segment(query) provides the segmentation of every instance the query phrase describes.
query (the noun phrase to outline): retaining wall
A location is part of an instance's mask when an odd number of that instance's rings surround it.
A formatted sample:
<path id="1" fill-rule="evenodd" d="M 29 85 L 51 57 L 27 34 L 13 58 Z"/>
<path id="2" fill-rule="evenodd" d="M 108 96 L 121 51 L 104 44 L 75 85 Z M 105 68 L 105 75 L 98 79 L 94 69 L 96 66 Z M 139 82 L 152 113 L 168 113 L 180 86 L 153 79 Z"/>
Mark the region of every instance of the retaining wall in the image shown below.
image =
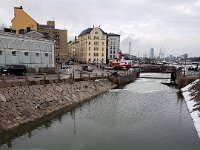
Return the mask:
<path id="1" fill-rule="evenodd" d="M 104 78 L 103 80 L 89 81 L 84 81 L 69 83 L 68 82 L 39 85 L 28 85 L 9 87 L 0 89 L 0 134 L 27 123 L 35 121 L 55 112 L 78 103 L 82 103 L 89 98 L 104 92 L 115 87 L 116 85 L 108 80 Z"/>
<path id="2" fill-rule="evenodd" d="M 139 75 L 140 73 L 136 71 L 132 71 L 130 72 L 126 72 L 124 75 L 120 76 L 109 76 L 109 80 L 113 82 L 119 86 L 119 85 L 123 85 L 131 83 L 135 81 Z"/>

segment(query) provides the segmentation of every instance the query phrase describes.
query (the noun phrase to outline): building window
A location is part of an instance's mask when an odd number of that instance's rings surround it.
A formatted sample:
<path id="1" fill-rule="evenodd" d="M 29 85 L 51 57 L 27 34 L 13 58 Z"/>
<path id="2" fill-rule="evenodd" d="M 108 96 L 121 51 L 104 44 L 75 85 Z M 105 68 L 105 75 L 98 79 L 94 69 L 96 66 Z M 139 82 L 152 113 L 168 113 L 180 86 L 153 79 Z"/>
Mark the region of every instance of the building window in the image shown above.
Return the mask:
<path id="1" fill-rule="evenodd" d="M 89 44 L 90 46 L 90 41 Z"/>
<path id="2" fill-rule="evenodd" d="M 28 56 L 28 52 L 24 52 L 24 55 L 27 56 Z"/>
<path id="3" fill-rule="evenodd" d="M 102 42 L 102 45 L 104 45 L 104 42 Z"/>
<path id="4" fill-rule="evenodd" d="M 102 48 L 102 51 L 104 51 L 104 48 Z"/>
<path id="5" fill-rule="evenodd" d="M 110 54 L 112 54 L 112 50 L 110 50 Z"/>
<path id="6" fill-rule="evenodd" d="M 112 46 L 110 46 L 110 49 L 112 49 Z"/>
<path id="7" fill-rule="evenodd" d="M 97 61 L 98 63 L 98 59 L 97 57 Z"/>
<path id="8" fill-rule="evenodd" d="M 90 46 L 89 49 L 90 51 Z"/>
<path id="9" fill-rule="evenodd" d="M 45 57 L 48 57 L 48 53 L 45 53 Z"/>
<path id="10" fill-rule="evenodd" d="M 99 42 L 94 42 L 94 45 L 99 45 Z"/>
<path id="11" fill-rule="evenodd" d="M 16 56 L 16 51 L 12 51 L 12 56 Z"/>
<path id="12" fill-rule="evenodd" d="M 91 36 L 88 36 L 88 39 L 91 39 Z"/>
<path id="13" fill-rule="evenodd" d="M 98 34 L 97 30 L 95 33 L 96 34 Z"/>
<path id="14" fill-rule="evenodd" d="M 88 55 L 90 56 L 90 52 Z"/>
<path id="15" fill-rule="evenodd" d="M 39 53 L 36 53 L 36 57 L 39 57 Z"/>
<path id="16" fill-rule="evenodd" d="M 113 46 L 113 50 L 115 50 L 115 46 Z"/>
<path id="17" fill-rule="evenodd" d="M 94 39 L 99 39 L 99 36 L 94 36 Z"/>
<path id="18" fill-rule="evenodd" d="M 115 51 L 113 51 L 113 54 L 115 54 Z"/>
<path id="19" fill-rule="evenodd" d="M 102 53 L 102 57 L 104 57 L 104 53 Z"/>
<path id="20" fill-rule="evenodd" d="M 99 50 L 99 47 L 94 47 L 94 50 Z"/>
<path id="21" fill-rule="evenodd" d="M 110 55 L 110 59 L 112 59 L 112 55 Z"/>
<path id="22" fill-rule="evenodd" d="M 94 53 L 94 56 L 99 56 L 99 54 L 98 53 Z"/>
<path id="23" fill-rule="evenodd" d="M 2 55 L 2 51 L 0 51 L 0 55 Z"/>

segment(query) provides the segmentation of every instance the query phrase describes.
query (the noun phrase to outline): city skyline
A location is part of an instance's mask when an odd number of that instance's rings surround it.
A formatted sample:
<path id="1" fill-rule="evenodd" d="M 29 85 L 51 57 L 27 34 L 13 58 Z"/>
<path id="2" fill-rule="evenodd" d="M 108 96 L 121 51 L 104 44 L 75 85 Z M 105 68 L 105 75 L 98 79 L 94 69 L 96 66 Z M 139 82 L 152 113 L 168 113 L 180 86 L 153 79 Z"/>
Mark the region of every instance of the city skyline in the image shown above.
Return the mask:
<path id="1" fill-rule="evenodd" d="M 24 10 L 39 22 L 44 23 L 48 20 L 56 20 L 56 28 L 64 29 L 68 29 L 68 39 L 71 40 L 85 28 L 100 25 L 105 32 L 112 32 L 121 35 L 121 49 L 127 53 L 129 49 L 129 42 L 132 42 L 131 53 L 137 56 L 139 52 L 140 56 L 152 47 L 155 49 L 155 56 L 163 46 L 165 51 L 165 55 L 176 55 L 189 54 L 189 56 L 200 56 L 200 44 L 199 40 L 200 28 L 199 29 L 200 21 L 200 0 L 176 0 L 172 1 L 156 0 L 143 0 L 139 1 L 123 0 L 115 1 L 95 0 L 97 1 L 86 0 L 83 2 L 78 0 L 70 1 L 59 0 L 55 2 L 33 0 L 28 1 L 22 0 L 6 1 L 4 0 L 0 6 L 0 25 L 4 23 L 7 27 L 11 26 L 11 20 L 13 17 L 14 7 L 23 6 Z M 48 6 L 45 4 L 48 2 Z"/>

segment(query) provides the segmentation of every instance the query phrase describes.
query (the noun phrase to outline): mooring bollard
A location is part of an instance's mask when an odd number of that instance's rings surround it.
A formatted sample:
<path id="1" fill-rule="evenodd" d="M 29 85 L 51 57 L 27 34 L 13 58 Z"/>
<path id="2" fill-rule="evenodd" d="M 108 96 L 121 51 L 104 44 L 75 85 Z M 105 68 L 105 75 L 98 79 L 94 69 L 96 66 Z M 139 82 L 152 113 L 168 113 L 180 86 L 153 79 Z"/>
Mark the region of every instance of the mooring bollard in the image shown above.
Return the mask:
<path id="1" fill-rule="evenodd" d="M 80 73 L 80 80 L 82 77 L 82 73 Z"/>
<path id="2" fill-rule="evenodd" d="M 26 83 L 28 80 L 28 75 L 26 73 L 25 78 Z"/>
<path id="3" fill-rule="evenodd" d="M 5 75 L 6 74 L 2 74 L 2 81 L 5 82 L 6 82 Z"/>
<path id="4" fill-rule="evenodd" d="M 61 73 L 58 72 L 58 80 L 62 79 L 61 78 Z"/>
<path id="5" fill-rule="evenodd" d="M 43 74 L 43 78 L 46 82 L 46 73 Z"/>

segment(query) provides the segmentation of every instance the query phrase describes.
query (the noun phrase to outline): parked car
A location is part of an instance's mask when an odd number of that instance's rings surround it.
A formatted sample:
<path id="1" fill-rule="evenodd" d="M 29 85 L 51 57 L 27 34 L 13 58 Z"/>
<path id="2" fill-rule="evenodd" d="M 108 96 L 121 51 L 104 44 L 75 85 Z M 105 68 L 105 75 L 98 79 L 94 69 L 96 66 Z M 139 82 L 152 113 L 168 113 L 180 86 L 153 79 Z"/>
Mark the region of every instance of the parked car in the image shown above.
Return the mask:
<path id="1" fill-rule="evenodd" d="M 70 66 L 75 64 L 74 63 L 73 61 L 68 61 L 64 63 L 61 65 L 62 70 L 63 69 L 66 69 L 72 67 Z"/>
<path id="2" fill-rule="evenodd" d="M 28 72 L 27 71 L 27 70 L 25 65 L 3 65 L 5 66 L 1 66 L 1 74 L 12 74 L 19 75 L 23 75 Z"/>
<path id="3" fill-rule="evenodd" d="M 92 72 L 93 70 L 90 66 L 86 65 L 83 65 L 82 68 L 83 71 L 87 71 Z"/>

